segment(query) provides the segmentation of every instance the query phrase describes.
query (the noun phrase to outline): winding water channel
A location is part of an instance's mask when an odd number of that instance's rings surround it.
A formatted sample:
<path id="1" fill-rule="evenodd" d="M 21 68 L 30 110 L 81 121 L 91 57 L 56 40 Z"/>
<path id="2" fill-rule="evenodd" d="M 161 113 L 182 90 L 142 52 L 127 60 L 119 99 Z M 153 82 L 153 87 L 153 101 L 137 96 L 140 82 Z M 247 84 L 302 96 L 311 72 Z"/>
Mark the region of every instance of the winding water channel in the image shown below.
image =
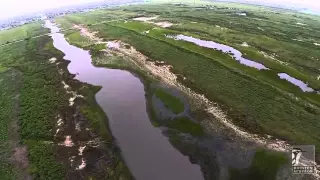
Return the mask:
<path id="1" fill-rule="evenodd" d="M 51 30 L 54 47 L 63 52 L 65 55 L 64 59 L 72 61 L 68 66 L 69 73 L 76 74 L 75 79 L 94 85 L 98 85 L 103 87 L 96 95 L 96 100 L 108 116 L 111 130 L 113 135 L 116 139 L 117 143 L 121 150 L 123 158 L 133 175 L 137 180 L 204 180 L 199 165 L 191 164 L 188 157 L 183 155 L 171 145 L 167 138 L 163 135 L 161 130 L 152 126 L 146 111 L 146 103 L 144 87 L 143 83 L 139 79 L 129 72 L 121 70 L 103 68 L 99 68 L 92 65 L 92 60 L 88 51 L 82 49 L 69 44 L 65 39 L 63 34 L 59 33 L 59 28 L 54 24 L 47 20 L 44 26 Z"/>

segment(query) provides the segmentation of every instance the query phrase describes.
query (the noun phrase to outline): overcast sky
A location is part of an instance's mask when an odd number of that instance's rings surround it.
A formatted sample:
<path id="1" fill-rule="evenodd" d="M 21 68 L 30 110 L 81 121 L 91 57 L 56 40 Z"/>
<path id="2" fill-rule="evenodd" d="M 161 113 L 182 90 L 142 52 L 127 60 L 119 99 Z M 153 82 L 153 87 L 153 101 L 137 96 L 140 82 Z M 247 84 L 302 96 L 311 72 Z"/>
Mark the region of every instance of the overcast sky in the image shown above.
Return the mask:
<path id="1" fill-rule="evenodd" d="M 107 1 L 109 0 L 3 0 L 0 4 L 0 19 L 3 19 L 17 15 L 24 14 L 32 12 L 36 12 L 52 8 L 56 8 L 64 6 L 80 4 L 91 2 L 96 2 Z M 295 4 L 302 7 L 308 7 L 312 9 L 318 9 L 320 12 L 320 4 L 319 0 L 267 0 L 268 4 L 270 2 L 278 4 Z M 253 1 L 251 2 L 258 1 L 265 2 L 267 1 L 265 0 L 243 0 L 246 1 Z"/>
<path id="2" fill-rule="evenodd" d="M 72 5 L 81 4 L 92 2 L 100 2 L 105 0 L 3 0 L 0 4 L 0 19 L 5 19 L 3 18 L 11 17 L 17 15 L 41 11 L 46 9 L 55 8 Z"/>
<path id="3" fill-rule="evenodd" d="M 319 0 L 243 0 L 242 1 L 255 2 L 259 2 L 268 3 L 284 5 L 294 5 L 298 7 L 305 8 L 316 9 L 320 9 L 320 5 Z M 239 0 L 237 1 L 241 1 L 241 0 Z"/>

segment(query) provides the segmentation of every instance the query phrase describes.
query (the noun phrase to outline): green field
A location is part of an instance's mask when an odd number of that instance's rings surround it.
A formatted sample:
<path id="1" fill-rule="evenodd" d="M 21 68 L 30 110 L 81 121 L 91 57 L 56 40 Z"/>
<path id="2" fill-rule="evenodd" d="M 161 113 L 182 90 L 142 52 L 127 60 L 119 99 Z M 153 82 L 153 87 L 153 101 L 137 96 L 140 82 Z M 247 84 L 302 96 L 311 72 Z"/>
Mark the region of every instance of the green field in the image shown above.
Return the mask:
<path id="1" fill-rule="evenodd" d="M 267 7 L 228 3 L 188 1 L 184 4 L 159 4 L 164 2 L 160 0 L 153 4 L 129 5 L 56 17 L 55 22 L 65 29 L 72 28 L 74 24 L 82 24 L 104 41 L 119 40 L 129 44 L 147 57 L 149 61 L 157 62 L 161 61 L 171 66 L 171 71 L 178 76 L 178 82 L 218 104 L 234 124 L 251 133 L 266 134 L 285 140 L 292 144 L 315 144 L 318 158 L 320 154 L 320 95 L 315 92 L 302 92 L 300 88 L 278 77 L 276 73 L 286 73 L 305 82 L 313 89 L 320 90 L 320 47 L 314 44 L 320 42 L 320 17 L 282 9 L 273 9 Z M 74 81 L 67 71 L 67 62 L 63 60 L 63 54 L 54 48 L 50 36 L 33 37 L 48 33 L 48 29 L 40 27 L 43 22 L 37 22 L 0 32 L 0 124 L 0 165 L 0 173 L 4 179 L 17 179 L 22 170 L 16 167 L 10 158 L 16 145 L 27 145 L 29 164 L 27 171 L 36 179 L 65 179 L 72 175 L 66 154 L 76 152 L 78 149 L 59 149 L 57 144 L 64 140 L 64 135 L 54 136 L 56 129 L 57 114 L 64 114 L 67 120 L 71 121 L 75 111 L 88 120 L 88 126 L 106 142 L 104 151 L 111 162 L 97 174 L 89 172 L 83 175 L 89 179 L 103 176 L 107 174 L 109 179 L 132 179 L 130 172 L 122 161 L 109 129 L 107 117 L 97 104 L 94 97 L 100 88 Z M 94 66 L 129 70 L 139 76 L 144 81 L 149 116 L 154 126 L 166 126 L 178 134 L 169 138 L 174 143 L 181 143 L 178 132 L 188 133 L 196 139 L 204 138 L 211 133 L 204 130 L 201 118 L 193 118 L 201 123 L 192 122 L 187 116 L 177 117 L 165 122 L 159 121 L 155 115 L 156 110 L 150 104 L 153 95 L 160 99 L 167 108 L 176 114 L 182 113 L 186 107 L 181 99 L 160 88 L 150 88 L 161 80 L 157 77 L 153 77 L 131 57 L 121 56 L 115 52 L 110 57 L 101 51 L 107 47 L 103 44 L 97 44 L 75 29 L 64 32 L 66 38 L 71 44 L 91 51 Z M 230 179 L 255 179 L 274 180 L 278 169 L 284 166 L 288 160 L 283 153 L 257 149 L 250 166 L 244 169 L 229 169 Z M 191 43 L 169 39 L 165 35 L 186 35 L 227 45 L 239 50 L 247 58 L 265 65 L 272 70 L 257 70 L 238 63 L 228 55 L 216 50 L 201 47 Z M 86 97 L 74 108 L 69 107 L 70 94 L 66 93 L 62 81 L 69 82 L 73 89 Z M 141 16 L 151 17 L 158 16 L 151 23 L 131 20 Z M 173 26 L 165 28 L 159 27 L 154 23 L 164 21 L 172 22 Z M 15 121 L 19 126 L 18 130 L 9 131 Z M 48 61 L 53 57 L 57 58 L 58 64 Z"/>
<path id="2" fill-rule="evenodd" d="M 19 87 L 21 79 L 20 75 L 17 71 L 13 70 L 7 70 L 9 71 L 0 73 L 0 101 L 1 105 L 0 114 L 1 123 L 0 132 L 0 173 L 4 179 L 12 179 L 12 180 L 16 179 L 16 171 L 13 166 L 8 159 L 11 157 L 11 152 L 13 148 L 14 144 L 13 139 L 10 135 L 10 129 L 12 129 L 12 122 L 16 120 L 17 113 L 18 109 L 17 110 L 16 105 L 19 99 Z"/>
<path id="3" fill-rule="evenodd" d="M 156 5 L 145 5 L 141 6 L 125 6 L 109 12 L 118 12 L 148 16 L 159 16 L 156 21 L 166 20 L 179 24 L 168 29 L 160 28 L 153 30 L 148 34 L 141 33 L 156 26 L 152 24 L 130 21 L 126 23 L 122 21 L 99 24 L 88 27 L 99 32 L 99 36 L 107 40 L 119 39 L 130 44 L 152 60 L 164 61 L 173 66 L 173 72 L 182 75 L 188 80 L 181 82 L 200 93 L 204 94 L 211 100 L 219 103 L 232 119 L 234 123 L 256 133 L 265 133 L 297 143 L 306 143 L 320 145 L 319 133 L 318 129 L 320 125 L 318 119 L 320 112 L 319 106 L 320 102 L 320 96 L 315 93 L 304 93 L 296 86 L 278 78 L 277 73 L 284 72 L 294 77 L 308 82 L 311 87 L 319 89 L 320 82 L 315 79 L 318 74 L 319 61 L 312 59 L 320 56 L 319 48 L 311 43 L 320 40 L 317 34 L 312 33 L 319 27 L 319 18 L 302 14 L 294 14 L 290 12 L 275 11 L 265 8 L 256 8 L 232 9 L 216 6 L 211 9 L 201 6 L 201 10 L 194 6 Z M 263 63 L 273 70 L 267 71 L 259 71 L 240 64 L 221 52 L 210 49 L 202 48 L 190 43 L 165 38 L 164 34 L 185 34 L 203 39 L 212 40 L 232 46 L 244 52 L 248 58 Z M 262 50 L 268 54 L 277 53 L 276 58 L 289 65 L 282 64 L 259 53 Z M 297 34 L 301 37 L 314 39 L 301 43 L 297 43 L 291 39 Z M 65 18 L 73 21 L 63 21 L 63 26 L 73 23 L 79 23 L 74 16 Z M 299 26 L 292 23 L 302 21 L 309 24 L 308 28 Z M 235 15 L 235 13 L 245 11 L 248 15 L 244 17 Z M 252 28 L 261 26 L 266 29 L 260 31 Z M 248 43 L 249 47 L 239 46 L 244 41 Z M 282 32 L 286 31 L 286 35 L 276 34 L 277 31 Z M 91 13 L 87 13 L 86 17 L 91 20 Z M 220 27 L 216 29 L 216 25 L 227 29 L 222 31 Z"/>
<path id="4" fill-rule="evenodd" d="M 41 28 L 41 25 L 44 23 L 41 21 L 40 22 L 36 22 L 34 23 L 28 24 L 14 28 L 8 30 L 0 31 L 0 46 L 5 44 L 8 43 L 16 41 L 23 40 L 36 36 L 41 35 L 43 35 L 50 32 L 47 30 L 49 29 Z"/>
<path id="5" fill-rule="evenodd" d="M 133 13 L 126 13 L 124 12 L 110 9 L 110 11 L 100 10 L 98 10 L 90 12 L 90 16 L 89 16 L 85 13 L 73 14 L 65 16 L 55 18 L 55 20 L 58 24 L 62 25 L 62 28 L 67 29 L 71 28 L 73 27 L 73 23 L 77 23 L 81 22 L 81 24 L 90 25 L 88 26 L 93 25 L 97 23 L 102 23 L 106 21 L 115 20 L 115 16 L 118 19 L 122 19 L 131 18 L 135 16 L 137 14 Z M 111 11 L 112 13 L 109 12 Z"/>
<path id="6" fill-rule="evenodd" d="M 54 112 L 58 107 L 63 105 L 63 99 L 66 97 L 61 94 L 58 94 L 61 82 L 60 77 L 57 76 L 58 70 L 55 66 L 50 65 L 48 59 L 54 56 L 62 56 L 56 50 L 52 50 L 49 37 L 42 37 L 11 44 L 0 48 L 1 55 L 0 60 L 1 67 L 6 67 L 8 70 L 2 73 L 2 77 L 6 77 L 12 73 L 15 73 L 16 78 L 2 85 L 7 86 L 14 85 L 15 91 L 19 92 L 15 99 L 14 98 L 8 103 L 17 103 L 16 108 L 12 108 L 10 116 L 15 115 L 14 111 L 17 111 L 18 117 L 19 131 L 20 139 L 15 140 L 26 143 L 31 140 L 39 141 L 40 144 L 42 140 L 53 141 L 53 135 L 51 131 L 54 121 Z M 41 145 L 42 150 L 38 150 L 40 146 L 28 146 L 30 154 L 30 165 L 32 168 L 32 174 L 39 179 L 44 179 L 44 175 L 40 175 L 49 169 L 53 170 L 46 173 L 46 178 L 55 179 L 64 175 L 61 165 L 55 161 L 54 167 L 51 161 L 44 161 L 40 158 L 44 158 L 38 152 L 45 153 L 46 158 L 53 159 L 55 158 L 54 154 L 49 152 L 52 150 L 51 146 L 47 144 Z M 38 29 L 44 33 L 39 23 L 36 27 L 30 25 L 19 27 L 16 34 L 24 29 L 28 29 L 32 31 Z M 15 30 L 3 31 L 2 34 L 11 33 Z M 4 98 L 10 98 L 10 96 L 0 96 Z M 0 118 L 3 120 L 11 120 L 7 118 Z M 36 29 L 29 29 L 30 26 Z M 13 38 L 18 37 L 18 35 L 11 37 Z"/>

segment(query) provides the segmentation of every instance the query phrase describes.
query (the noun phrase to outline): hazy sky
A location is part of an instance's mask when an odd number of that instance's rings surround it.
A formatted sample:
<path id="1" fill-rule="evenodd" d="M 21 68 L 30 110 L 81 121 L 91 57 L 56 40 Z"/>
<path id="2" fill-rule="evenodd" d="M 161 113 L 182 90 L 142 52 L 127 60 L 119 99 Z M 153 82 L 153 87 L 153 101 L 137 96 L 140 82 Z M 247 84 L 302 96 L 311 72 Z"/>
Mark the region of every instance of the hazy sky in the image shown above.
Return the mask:
<path id="1" fill-rule="evenodd" d="M 32 12 L 36 12 L 41 11 L 47 9 L 54 8 L 71 5 L 80 4 L 91 2 L 95 2 L 104 1 L 102 0 L 3 0 L 3 2 L 0 2 L 0 19 L 10 17 L 15 15 L 24 14 Z"/>
<path id="2" fill-rule="evenodd" d="M 51 8 L 55 8 L 65 6 L 71 5 L 80 4 L 91 2 L 107 1 L 109 0 L 3 0 L 0 4 L 0 19 L 5 19 L 3 18 L 11 17 L 17 15 L 24 14 L 32 12 L 36 12 L 47 9 Z M 267 0 L 269 1 L 263 0 L 242 0 L 245 1 L 252 1 L 252 2 L 256 1 L 272 3 L 279 4 L 279 3 L 283 4 L 295 4 L 302 7 L 307 7 L 320 10 L 320 5 L 319 0 Z"/>
<path id="3" fill-rule="evenodd" d="M 320 9 L 320 5 L 319 0 L 244 0 L 242 1 L 260 2 L 276 4 L 285 4 L 291 6 L 289 5 L 294 5 L 300 7 L 306 8 L 304 7 L 315 9 Z"/>

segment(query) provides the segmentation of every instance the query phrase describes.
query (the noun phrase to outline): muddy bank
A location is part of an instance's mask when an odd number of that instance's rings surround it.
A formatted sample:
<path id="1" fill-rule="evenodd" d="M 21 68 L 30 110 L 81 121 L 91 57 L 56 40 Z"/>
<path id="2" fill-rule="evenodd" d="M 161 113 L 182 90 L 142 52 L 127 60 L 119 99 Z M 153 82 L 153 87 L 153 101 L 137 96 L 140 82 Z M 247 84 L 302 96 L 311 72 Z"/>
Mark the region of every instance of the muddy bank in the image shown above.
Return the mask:
<path id="1" fill-rule="evenodd" d="M 97 102 L 108 115 L 110 128 L 117 141 L 117 143 L 121 149 L 121 153 L 134 177 L 138 179 L 202 179 L 199 167 L 190 163 L 187 158 L 182 155 L 174 148 L 170 144 L 166 137 L 163 136 L 160 129 L 157 129 L 152 126 L 146 112 L 146 108 L 144 87 L 140 80 L 128 72 L 119 70 L 99 68 L 92 65 L 90 54 L 86 51 L 68 44 L 63 35 L 58 33 L 52 35 L 54 42 L 54 46 L 66 54 L 64 58 L 72 61 L 68 67 L 69 71 L 76 73 L 76 79 L 96 85 L 101 85 L 101 89 L 96 95 Z M 65 136 L 64 144 L 72 148 L 76 143 L 72 141 L 72 136 Z M 82 156 L 80 165 L 75 170 L 80 170 L 85 169 L 87 160 Z M 81 97 L 81 95 L 76 95 L 75 97 Z M 82 150 L 83 145 L 78 148 Z M 110 48 L 114 48 L 116 43 Z M 72 97 L 71 101 L 75 100 Z M 155 154 L 158 156 L 153 156 Z"/>
<path id="2" fill-rule="evenodd" d="M 172 83 L 172 81 L 176 82 L 176 78 L 174 74 L 163 75 L 163 73 L 170 73 L 170 69 L 168 66 L 168 71 L 162 68 L 167 68 L 165 64 L 158 62 L 149 61 L 132 47 L 125 49 L 125 45 L 121 41 L 120 49 L 114 50 L 119 55 L 123 54 L 130 58 L 126 59 L 129 61 L 133 61 L 137 64 L 135 66 L 121 65 L 115 67 L 126 69 L 135 72 L 139 72 L 139 76 L 144 78 L 146 93 L 149 115 L 154 123 L 155 126 L 162 126 L 163 133 L 169 138 L 171 143 L 182 153 L 187 156 L 189 156 L 189 160 L 193 163 L 199 164 L 204 175 L 205 179 L 220 179 L 220 177 L 225 177 L 228 172 L 228 165 L 233 164 L 237 164 L 237 167 L 249 166 L 250 158 L 237 162 L 233 159 L 242 152 L 243 152 L 243 156 L 247 156 L 248 148 L 246 151 L 242 151 L 235 153 L 237 145 L 232 144 L 228 145 L 229 141 L 219 134 L 215 134 L 214 136 L 196 137 L 191 136 L 185 133 L 181 133 L 177 131 L 168 129 L 164 125 L 165 116 L 164 119 L 156 115 L 163 109 L 159 109 L 159 106 L 154 107 L 154 94 L 155 88 L 159 87 L 158 80 L 154 81 L 154 79 L 159 79 L 163 81 Z M 195 112 L 191 106 L 190 110 L 187 102 L 191 102 L 188 97 L 185 102 L 186 107 L 184 113 L 193 117 L 198 120 L 203 118 L 206 112 L 197 110 Z M 112 67 L 113 65 L 108 64 L 108 59 L 104 62 L 100 60 L 96 63 L 100 66 Z M 166 83 L 160 87 L 164 87 L 171 93 L 170 89 L 178 89 L 174 86 Z M 223 154 L 223 157 L 229 160 L 217 158 L 217 148 L 219 148 L 219 153 Z M 189 96 L 183 92 L 179 91 L 179 95 L 173 93 L 179 97 Z M 252 147 L 249 156 L 252 157 L 254 153 L 254 148 Z M 170 119 L 176 116 L 176 115 L 169 112 L 169 114 L 173 115 Z M 226 164 L 222 167 L 220 163 Z M 168 113 L 166 109 L 163 113 Z M 230 158 L 230 153 L 234 155 Z M 232 148 L 232 152 L 228 150 Z M 152 73 L 145 73 L 150 72 Z"/>
<path id="3" fill-rule="evenodd" d="M 147 110 L 151 123 L 156 127 L 161 127 L 163 134 L 168 137 L 172 145 L 180 151 L 184 155 L 189 157 L 189 161 L 195 164 L 199 164 L 202 172 L 205 179 L 212 180 L 218 179 L 219 173 L 219 167 L 216 163 L 216 154 L 209 150 L 205 147 L 201 147 L 197 144 L 197 140 L 190 136 L 188 140 L 184 138 L 189 136 L 188 135 L 182 134 L 176 131 L 172 131 L 163 126 L 163 119 L 160 119 L 157 114 L 160 113 L 161 110 L 157 108 L 153 105 L 154 101 L 154 95 L 155 87 L 159 86 L 158 81 L 160 77 L 157 77 L 152 74 L 148 74 L 137 66 L 106 64 L 102 62 L 95 62 L 95 65 L 101 67 L 114 68 L 127 70 L 131 72 L 141 79 L 144 84 L 146 94 L 145 92 Z M 164 113 L 168 113 L 166 109 Z M 174 116 L 170 117 L 171 118 L 176 115 L 170 114 Z M 185 105 L 188 106 L 188 104 Z"/>
<path id="4" fill-rule="evenodd" d="M 160 68 L 154 69 L 153 73 L 146 73 L 148 70 L 142 67 L 145 65 L 150 68 L 159 66 L 165 67 L 166 65 L 160 62 L 156 62 L 157 66 L 151 61 L 149 61 L 132 47 L 119 41 L 105 42 L 104 44 L 112 44 L 112 47 L 106 45 L 106 49 L 101 50 L 102 53 L 96 54 L 93 59 L 94 66 L 113 68 L 129 70 L 131 72 L 141 79 L 144 84 L 145 90 L 145 96 L 147 100 L 147 108 L 148 114 L 153 125 L 157 127 L 162 126 L 162 130 L 165 136 L 169 138 L 171 143 L 183 154 L 189 157 L 189 160 L 193 163 L 199 164 L 204 175 L 205 179 L 218 179 L 219 169 L 218 165 L 216 163 L 215 154 L 210 151 L 205 147 L 201 147 L 197 144 L 197 140 L 192 137 L 182 133 L 182 134 L 176 131 L 169 130 L 163 126 L 163 120 L 157 116 L 159 109 L 153 106 L 154 92 L 156 88 L 165 88 L 168 93 L 172 93 L 182 99 L 184 95 L 179 92 L 164 84 L 163 85 L 159 85 L 161 78 L 170 78 L 174 76 L 160 76 L 164 71 Z M 104 61 L 99 58 L 100 56 L 107 57 L 111 57 L 112 55 L 116 55 L 122 57 L 126 60 L 126 63 L 115 62 L 111 59 Z M 188 115 L 189 111 L 189 106 L 185 98 L 185 111 L 179 115 Z M 94 46 L 90 47 L 86 48 L 95 52 Z M 142 57 L 145 61 L 141 61 Z M 185 141 L 181 140 L 185 139 Z"/>
<path id="5" fill-rule="evenodd" d="M 131 174 L 123 162 L 121 157 L 119 148 L 116 145 L 108 127 L 107 118 L 102 110 L 97 104 L 95 100 L 95 95 L 100 89 L 100 87 L 87 84 L 74 79 L 77 74 L 70 74 L 67 68 L 70 63 L 68 60 L 64 60 L 62 54 L 61 57 L 56 57 L 54 61 L 48 60 L 59 69 L 59 75 L 63 77 L 63 81 L 61 82 L 64 92 L 69 98 L 66 99 L 65 106 L 59 109 L 55 117 L 55 127 L 51 130 L 54 135 L 54 142 L 46 142 L 52 145 L 57 159 L 59 163 L 63 164 L 65 172 L 65 179 L 85 179 L 89 177 L 93 177 L 99 179 L 103 178 L 114 179 L 133 179 Z"/>
<path id="6" fill-rule="evenodd" d="M 95 94 L 99 91 L 99 87 L 86 84 L 74 79 L 75 74 L 70 74 L 67 68 L 70 62 L 60 58 L 54 62 L 60 70 L 60 75 L 64 77 L 62 83 L 64 90 L 69 97 L 66 101 L 64 106 L 57 112 L 55 120 L 56 124 L 52 131 L 54 135 L 54 141 L 47 143 L 51 143 L 56 154 L 56 158 L 65 167 L 66 179 L 85 179 L 89 177 L 117 179 L 134 179 L 122 161 L 119 150 L 116 145 L 107 124 L 103 123 L 108 120 L 104 113 L 100 108 L 95 101 Z"/>
<path id="7" fill-rule="evenodd" d="M 128 64 L 117 65 L 116 62 L 108 62 L 107 58 L 105 62 L 99 58 L 94 59 L 95 63 L 100 66 L 113 67 L 121 68 L 136 72 L 139 72 L 140 77 L 144 77 L 145 81 L 146 92 L 149 114 L 149 115 L 155 123 L 155 126 L 160 126 L 164 123 L 156 115 L 159 109 L 155 109 L 152 105 L 154 92 L 154 87 L 159 85 L 152 84 L 159 81 L 165 82 L 164 86 L 175 89 L 178 88 L 174 86 L 177 81 L 177 76 L 170 72 L 170 66 L 160 62 L 148 61 L 148 58 L 137 51 L 131 46 L 119 41 L 113 42 L 118 44 L 116 49 L 108 48 L 104 50 L 102 56 L 111 57 L 107 54 L 114 53 L 119 56 L 129 58 L 125 58 Z M 220 168 L 217 162 L 217 157 L 215 151 L 212 150 L 219 145 L 209 137 L 205 137 L 195 138 L 186 134 L 162 128 L 164 134 L 169 138 L 171 143 L 181 152 L 185 155 L 189 156 L 191 162 L 199 164 L 206 179 L 219 179 L 220 175 Z M 225 154 L 226 158 L 230 152 L 223 149 L 220 150 Z M 194 111 L 189 112 L 189 108 L 186 108 L 186 113 L 190 113 L 194 117 Z M 128 66 L 129 62 L 133 62 L 133 66 Z M 229 164 L 235 163 L 230 159 Z M 182 93 L 184 97 L 189 95 Z M 154 79 L 158 79 L 155 82 Z M 202 112 L 198 114 L 204 114 Z"/>

